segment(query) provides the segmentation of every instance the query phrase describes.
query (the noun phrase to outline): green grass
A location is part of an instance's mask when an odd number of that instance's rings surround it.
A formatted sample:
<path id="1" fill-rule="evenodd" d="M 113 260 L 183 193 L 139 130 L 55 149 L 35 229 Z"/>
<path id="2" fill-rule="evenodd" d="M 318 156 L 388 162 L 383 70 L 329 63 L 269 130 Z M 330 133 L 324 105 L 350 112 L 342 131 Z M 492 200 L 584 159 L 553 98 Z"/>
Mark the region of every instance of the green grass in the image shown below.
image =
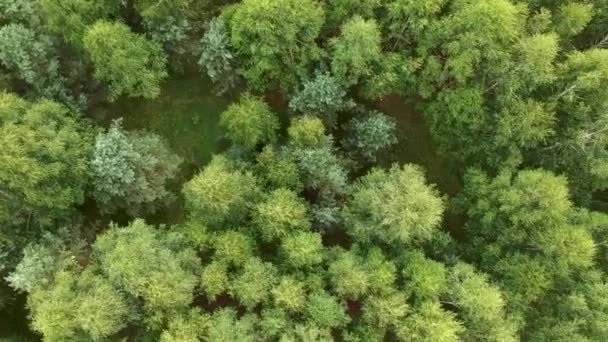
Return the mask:
<path id="1" fill-rule="evenodd" d="M 106 126 L 113 119 L 122 117 L 124 127 L 129 130 L 143 129 L 158 134 L 166 139 L 173 151 L 182 157 L 189 168 L 199 168 L 208 162 L 213 154 L 220 151 L 221 131 L 219 127 L 219 117 L 232 99 L 217 96 L 213 93 L 211 82 L 197 73 L 189 73 L 170 79 L 164 84 L 161 95 L 155 100 L 122 98 L 113 103 L 107 104 L 103 109 L 103 121 Z"/>

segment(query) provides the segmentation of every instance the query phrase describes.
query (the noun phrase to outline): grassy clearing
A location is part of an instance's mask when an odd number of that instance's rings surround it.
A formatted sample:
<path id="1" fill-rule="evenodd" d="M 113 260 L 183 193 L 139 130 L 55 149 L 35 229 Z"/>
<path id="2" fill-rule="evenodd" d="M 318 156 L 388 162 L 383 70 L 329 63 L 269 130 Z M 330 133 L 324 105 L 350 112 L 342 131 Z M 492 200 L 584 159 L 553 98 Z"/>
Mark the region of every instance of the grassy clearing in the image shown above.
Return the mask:
<path id="1" fill-rule="evenodd" d="M 154 100 L 122 98 L 113 103 L 106 105 L 103 109 L 103 122 L 105 127 L 114 119 L 123 117 L 124 128 L 131 130 L 141 129 L 161 135 L 166 139 L 173 150 L 184 159 L 184 163 L 190 168 L 199 168 L 208 162 L 213 154 L 221 150 L 221 131 L 219 127 L 219 116 L 232 100 L 229 98 L 216 96 L 213 92 L 211 82 L 197 73 L 188 73 L 171 79 L 166 82 L 160 96 Z"/>

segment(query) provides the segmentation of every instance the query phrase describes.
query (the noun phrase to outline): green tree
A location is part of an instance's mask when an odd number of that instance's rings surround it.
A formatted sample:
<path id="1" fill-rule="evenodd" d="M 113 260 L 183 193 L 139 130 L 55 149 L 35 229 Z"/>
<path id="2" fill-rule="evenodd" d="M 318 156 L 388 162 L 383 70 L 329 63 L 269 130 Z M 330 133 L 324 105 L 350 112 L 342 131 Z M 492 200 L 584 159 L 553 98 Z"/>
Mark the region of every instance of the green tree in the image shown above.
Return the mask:
<path id="1" fill-rule="evenodd" d="M 255 199 L 260 194 L 256 178 L 248 171 L 241 171 L 230 165 L 229 160 L 222 156 L 215 156 L 205 169 L 184 185 L 183 192 L 190 215 L 197 220 L 207 224 L 211 228 L 217 228 L 228 222 L 240 222 L 253 206 Z"/>
<path id="2" fill-rule="evenodd" d="M 332 39 L 330 43 L 332 51 L 331 54 L 331 65 L 332 71 L 343 86 L 351 86 L 358 83 L 359 80 L 372 74 L 372 71 L 381 58 L 381 35 L 379 27 L 374 20 L 366 20 L 359 16 L 355 16 L 342 26 L 340 36 Z"/>
<path id="3" fill-rule="evenodd" d="M 308 296 L 306 306 L 306 315 L 308 319 L 320 327 L 335 328 L 343 327 L 349 323 L 350 319 L 346 313 L 344 304 L 340 302 L 337 298 L 325 292 L 317 292 L 319 293 L 314 293 Z"/>
<path id="4" fill-rule="evenodd" d="M 252 238 L 239 231 L 227 230 L 219 233 L 212 238 L 211 245 L 215 251 L 214 260 L 215 260 L 228 264 L 226 265 L 243 266 L 253 255 L 256 247 L 255 242 Z"/>
<path id="5" fill-rule="evenodd" d="M 222 262 L 213 261 L 203 269 L 201 281 L 201 285 L 207 297 L 211 300 L 213 300 L 223 293 L 228 291 L 230 284 L 228 265 Z"/>
<path id="6" fill-rule="evenodd" d="M 268 188 L 273 189 L 284 188 L 299 192 L 303 189 L 303 185 L 301 181 L 298 167 L 295 160 L 284 150 L 279 150 L 271 146 L 265 146 L 261 153 L 256 157 L 258 175 L 260 179 L 264 180 Z"/>
<path id="7" fill-rule="evenodd" d="M 324 248 L 322 242 L 322 238 L 320 233 L 300 231 L 286 237 L 281 242 L 281 252 L 284 256 L 284 259 L 287 264 L 297 268 L 314 266 L 320 264 L 324 258 Z"/>
<path id="8" fill-rule="evenodd" d="M 527 312 L 531 304 L 543 297 L 546 292 L 578 271 L 586 270 L 593 265 L 596 247 L 589 229 L 590 223 L 585 216 L 581 216 L 570 201 L 566 179 L 542 170 L 527 170 L 514 174 L 505 171 L 493 179 L 478 171 L 471 171 L 465 178 L 465 189 L 459 203 L 467 208 L 466 212 L 469 219 L 465 227 L 471 236 L 470 244 L 467 249 L 470 253 L 470 258 L 476 261 L 482 270 L 492 274 L 505 285 L 508 290 L 510 303 L 513 307 Z"/>
<path id="9" fill-rule="evenodd" d="M 66 271 L 62 271 L 57 274 L 51 287 L 47 288 L 40 288 L 33 291 L 28 299 L 28 305 L 32 313 L 32 327 L 44 336 L 45 341 L 88 340 L 99 340 L 113 335 L 125 327 L 131 318 L 132 313 L 126 301 L 122 296 L 106 279 L 89 271 L 77 274 Z"/>
<path id="10" fill-rule="evenodd" d="M 93 25 L 97 20 L 109 18 L 116 15 L 119 10 L 121 5 L 118 0 L 103 0 L 99 1 L 89 0 L 41 0 L 40 4 L 49 28 L 52 31 L 61 34 L 67 42 L 77 47 L 81 47 L 83 37 L 89 26 Z"/>
<path id="11" fill-rule="evenodd" d="M 306 294 L 304 284 L 293 278 L 288 276 L 282 277 L 277 286 L 271 291 L 276 305 L 290 311 L 297 312 L 301 312 L 305 305 L 306 301 Z"/>
<path id="12" fill-rule="evenodd" d="M 306 204 L 292 191 L 285 189 L 277 189 L 268 195 L 267 199 L 256 205 L 253 215 L 253 221 L 264 240 L 269 241 L 282 238 L 294 231 L 301 230 L 308 230 L 311 226 L 308 217 Z"/>
<path id="13" fill-rule="evenodd" d="M 31 103 L 14 95 L 0 93 L 0 143 L 3 147 L 0 154 L 0 221 L 49 223 L 54 219 L 60 219 L 69 210 L 84 201 L 84 192 L 89 176 L 89 157 L 91 149 L 91 138 L 87 127 L 66 107 L 58 103 L 47 100 Z"/>
<path id="14" fill-rule="evenodd" d="M 73 102 L 66 88 L 66 80 L 61 74 L 58 53 L 54 46 L 50 37 L 35 31 L 20 24 L 8 24 L 0 28 L 0 66 L 4 67 L 7 74 L 11 79 L 24 81 L 35 95 L 68 102 Z"/>
<path id="15" fill-rule="evenodd" d="M 417 307 L 415 311 L 405 319 L 403 323 L 397 329 L 397 336 L 401 339 L 405 341 L 436 342 L 452 342 L 461 341 L 460 337 L 465 330 L 461 323 L 457 320 L 454 314 L 445 310 L 436 302 L 425 302 L 419 307 Z"/>
<path id="16" fill-rule="evenodd" d="M 237 85 L 238 81 L 238 76 L 236 72 L 236 67 L 228 30 L 227 26 L 221 18 L 215 18 L 209 23 L 209 27 L 201 41 L 201 54 L 198 63 L 200 67 L 206 69 L 207 74 L 211 80 L 215 83 L 219 94 L 223 94 Z"/>
<path id="17" fill-rule="evenodd" d="M 256 305 L 269 299 L 272 290 L 275 286 L 277 278 L 277 272 L 275 268 L 271 263 L 265 262 L 257 258 L 250 258 L 243 266 L 242 270 L 233 281 L 230 288 L 231 293 L 238 299 L 241 304 L 245 305 L 248 309 L 253 309 Z"/>
<path id="18" fill-rule="evenodd" d="M 220 124 L 226 132 L 227 137 L 233 142 L 248 150 L 252 150 L 261 144 L 267 144 L 275 142 L 277 138 L 277 131 L 279 128 L 279 121 L 277 116 L 262 99 L 245 93 L 238 102 L 229 106 L 228 109 L 221 114 Z"/>
<path id="19" fill-rule="evenodd" d="M 308 74 L 311 63 L 319 59 L 320 51 L 315 42 L 319 34 L 324 21 L 324 13 L 322 7 L 316 2 L 312 0 L 245 0 L 234 8 L 227 22 L 230 26 L 232 44 L 237 50 L 242 61 L 242 72 L 249 85 L 255 89 L 262 90 L 278 85 L 285 90 L 294 89 L 300 80 L 305 78 Z"/>
<path id="20" fill-rule="evenodd" d="M 442 199 L 434 187 L 426 184 L 423 172 L 417 165 L 406 165 L 402 166 L 394 165 L 390 170 L 372 169 L 368 174 L 357 181 L 354 186 L 352 199 L 344 212 L 345 219 L 351 235 L 362 242 L 375 238 L 388 243 L 402 243 L 420 242 L 430 239 L 441 221 L 444 206 Z"/>
<path id="21" fill-rule="evenodd" d="M 465 324 L 466 329 L 463 335 L 463 340 L 508 341 L 517 341 L 516 327 L 511 317 L 507 316 L 505 308 L 505 300 L 500 290 L 489 283 L 487 276 L 476 272 L 472 266 L 462 263 L 458 263 L 453 268 L 448 277 L 449 285 L 447 295 L 450 304 L 458 309 L 458 315 Z"/>
<path id="22" fill-rule="evenodd" d="M 415 297 L 417 301 L 434 300 L 438 298 L 449 285 L 447 283 L 447 274 L 445 265 L 439 262 L 426 258 L 423 253 L 416 251 L 405 254 L 404 261 L 405 265 L 403 269 L 403 274 L 405 282 L 405 288 Z"/>
<path id="23" fill-rule="evenodd" d="M 144 36 L 134 33 L 124 23 L 99 21 L 93 25 L 89 27 L 84 37 L 84 48 L 88 53 L 95 68 L 95 79 L 108 83 L 111 101 L 124 95 L 132 97 L 156 98 L 160 93 L 161 82 L 168 76 L 166 69 L 167 58 L 159 43 L 147 40 Z"/>
<path id="24" fill-rule="evenodd" d="M 347 93 L 341 86 L 336 79 L 328 73 L 317 73 L 314 79 L 307 81 L 303 84 L 303 88 L 292 97 L 289 103 L 289 107 L 293 110 L 306 115 L 313 115 L 322 119 L 329 128 L 334 128 L 338 119 L 337 114 L 350 109 L 354 106 L 354 102 L 347 97 Z"/>
<path id="25" fill-rule="evenodd" d="M 381 0 L 335 0 L 333 1 L 326 1 L 327 5 L 327 16 L 326 25 L 332 29 L 336 29 L 340 27 L 340 25 L 352 17 L 356 15 L 369 19 L 374 17 L 374 11 L 380 8 L 381 4 Z"/>
<path id="26" fill-rule="evenodd" d="M 582 32 L 587 25 L 591 20 L 593 16 L 593 4 L 588 4 L 573 2 L 565 3 L 560 6 L 553 20 L 554 25 L 554 30 L 562 37 L 568 39 Z"/>
<path id="27" fill-rule="evenodd" d="M 325 127 L 320 119 L 312 116 L 305 115 L 305 116 L 295 118 L 291 120 L 288 130 L 289 143 L 299 147 L 315 147 L 322 146 L 328 142 L 328 138 L 325 133 Z"/>
<path id="28" fill-rule="evenodd" d="M 111 212 L 121 208 L 134 215 L 144 212 L 152 212 L 156 207 L 165 203 L 171 199 L 171 194 L 166 188 L 168 182 L 176 177 L 182 159 L 170 151 L 160 136 L 142 132 L 127 132 L 121 126 L 121 120 L 113 122 L 107 132 L 101 133 L 96 138 L 94 154 L 91 163 L 94 175 L 94 195 L 104 210 Z"/>
<path id="29" fill-rule="evenodd" d="M 93 247 L 93 255 L 98 264 L 100 269 L 114 286 L 133 298 L 141 298 L 147 316 L 145 321 L 148 326 L 155 327 L 169 317 L 180 311 L 186 310 L 193 300 L 194 290 L 198 282 L 198 258 L 193 250 L 189 249 L 183 242 L 171 241 L 171 237 L 166 233 L 157 232 L 154 228 L 146 224 L 141 220 L 135 220 L 129 226 L 122 228 L 113 226 L 98 237 Z"/>
<path id="30" fill-rule="evenodd" d="M 372 111 L 363 116 L 359 117 L 355 117 L 347 124 L 346 131 L 348 132 L 343 144 L 348 150 L 350 155 L 355 159 L 365 162 L 372 163 L 376 162 L 379 155 L 397 143 L 396 130 L 396 122 L 390 117 L 378 111 Z"/>
<path id="31" fill-rule="evenodd" d="M 604 189 L 608 187 L 608 165 L 606 161 L 606 148 L 608 141 L 608 135 L 605 129 L 608 118 L 605 109 L 608 105 L 608 97 L 602 90 L 608 83 L 608 50 L 592 49 L 581 52 L 574 52 L 568 55 L 566 60 L 557 67 L 557 78 L 553 85 L 556 94 L 553 98 L 556 108 L 556 117 L 559 118 L 555 136 L 535 152 L 535 159 L 540 160 L 543 166 L 557 172 L 567 174 L 576 200 L 582 203 L 589 203 L 591 191 Z"/>

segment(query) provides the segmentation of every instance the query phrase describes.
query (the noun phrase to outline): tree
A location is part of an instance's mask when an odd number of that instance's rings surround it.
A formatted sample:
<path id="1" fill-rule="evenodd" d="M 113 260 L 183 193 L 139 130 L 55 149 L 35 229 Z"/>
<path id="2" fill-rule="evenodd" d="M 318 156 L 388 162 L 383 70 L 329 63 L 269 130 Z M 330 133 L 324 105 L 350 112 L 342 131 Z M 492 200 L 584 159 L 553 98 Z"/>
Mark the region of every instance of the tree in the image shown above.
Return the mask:
<path id="1" fill-rule="evenodd" d="M 0 152 L 0 191 L 0 221 L 11 222 L 50 224 L 52 220 L 64 218 L 64 214 L 76 205 L 81 204 L 84 200 L 84 190 L 89 177 L 89 157 L 91 149 L 91 139 L 87 127 L 77 119 L 75 114 L 61 104 L 48 100 L 31 103 L 14 95 L 0 93 L 0 145 L 4 147 Z"/>
<path id="2" fill-rule="evenodd" d="M 205 68 L 208 76 L 216 85 L 218 94 L 223 94 L 237 85 L 238 79 L 233 53 L 227 26 L 221 18 L 215 18 L 210 21 L 208 29 L 201 40 L 201 54 L 198 63 L 201 68 Z"/>
<path id="3" fill-rule="evenodd" d="M 49 288 L 40 288 L 33 291 L 28 301 L 28 305 L 32 313 L 32 327 L 44 336 L 45 340 L 52 341 L 79 340 L 97 340 L 113 335 L 122 329 L 131 318 L 132 313 L 121 293 L 111 286 L 107 280 L 89 271 L 77 274 L 66 271 L 62 271 L 56 275 L 53 285 Z"/>
<path id="4" fill-rule="evenodd" d="M 291 277 L 287 276 L 288 277 L 282 277 L 279 283 L 272 291 L 273 298 L 276 305 L 290 311 L 297 312 L 301 312 L 305 305 L 306 301 L 306 296 L 304 284 Z"/>
<path id="5" fill-rule="evenodd" d="M 100 81 L 107 82 L 109 87 L 110 99 L 114 100 L 120 96 L 125 95 L 131 97 L 155 98 L 159 95 L 161 82 L 168 76 L 166 69 L 167 58 L 160 44 L 149 40 L 138 34 L 131 32 L 128 26 L 117 22 L 113 23 L 104 21 L 99 21 L 93 25 L 89 27 L 84 37 L 84 48 L 88 53 L 95 68 L 95 78 Z"/>
<path id="6" fill-rule="evenodd" d="M 324 248 L 322 244 L 322 239 L 320 233 L 300 231 L 285 237 L 281 242 L 281 253 L 284 255 L 284 259 L 287 264 L 296 268 L 304 268 L 314 266 L 320 264 L 324 258 Z"/>
<path id="7" fill-rule="evenodd" d="M 97 20 L 104 19 L 116 15 L 121 5 L 118 0 L 104 0 L 100 1 L 84 0 L 69 1 L 63 0 L 41 0 L 40 4 L 46 19 L 48 27 L 53 31 L 62 35 L 67 42 L 77 47 L 81 47 L 83 37 L 89 26 L 93 25 Z"/>
<path id="8" fill-rule="evenodd" d="M 7 69 L 8 73 L 12 78 L 23 81 L 28 85 L 35 95 L 69 102 L 73 102 L 66 89 L 65 79 L 59 72 L 60 67 L 57 52 L 50 37 L 36 32 L 20 24 L 8 24 L 0 28 L 0 65 Z"/>
<path id="9" fill-rule="evenodd" d="M 591 20 L 593 16 L 593 4 L 586 4 L 573 2 L 571 3 L 566 3 L 561 5 L 558 10 L 553 21 L 554 30 L 562 37 L 566 39 L 570 38 L 582 32 L 587 25 Z"/>
<path id="10" fill-rule="evenodd" d="M 422 171 L 418 166 L 412 165 L 399 166 L 394 164 L 390 170 L 372 169 L 368 174 L 357 181 L 354 186 L 352 198 L 344 212 L 344 216 L 351 235 L 360 241 L 367 241 L 373 238 L 384 242 L 401 244 L 421 242 L 430 238 L 441 221 L 444 204 L 435 187 L 427 185 Z"/>
<path id="11" fill-rule="evenodd" d="M 346 92 L 334 77 L 327 73 L 322 73 L 318 72 L 314 79 L 307 81 L 303 84 L 303 88 L 292 97 L 289 103 L 289 107 L 293 110 L 303 114 L 316 116 L 322 119 L 329 128 L 334 128 L 337 122 L 337 114 L 352 108 L 354 106 L 354 102 L 348 98 Z"/>
<path id="12" fill-rule="evenodd" d="M 331 64 L 332 72 L 343 86 L 351 86 L 356 84 L 361 78 L 371 75 L 374 67 L 381 57 L 381 35 L 379 27 L 374 20 L 366 20 L 359 16 L 355 16 L 342 26 L 340 36 L 331 40 L 330 43 L 332 50 L 332 59 Z"/>
<path id="13" fill-rule="evenodd" d="M 236 48 L 243 63 L 242 72 L 251 87 L 258 90 L 268 89 L 278 84 L 284 90 L 290 90 L 295 88 L 299 81 L 307 76 L 311 63 L 319 59 L 320 51 L 315 42 L 320 32 L 324 19 L 323 8 L 313 0 L 245 0 L 234 8 L 230 14 L 227 22 L 230 27 L 232 45 Z"/>
<path id="14" fill-rule="evenodd" d="M 253 221 L 264 240 L 269 241 L 282 238 L 294 231 L 310 229 L 311 225 L 308 218 L 307 209 L 306 205 L 302 199 L 298 198 L 297 194 L 292 191 L 284 189 L 278 189 L 270 193 L 266 200 L 256 205 L 253 215 Z"/>
<path id="15" fill-rule="evenodd" d="M 93 247 L 93 253 L 100 270 L 115 287 L 131 297 L 143 300 L 143 306 L 147 314 L 145 322 L 149 327 L 155 327 L 165 319 L 178 312 L 188 308 L 193 299 L 194 289 L 198 282 L 199 266 L 199 261 L 194 251 L 188 248 L 184 242 L 173 241 L 171 236 L 158 232 L 152 227 L 146 224 L 141 220 L 135 220 L 129 226 L 122 228 L 113 226 L 98 237 Z"/>
<path id="16" fill-rule="evenodd" d="M 335 328 L 344 327 L 350 320 L 345 311 L 345 306 L 339 302 L 337 298 L 325 292 L 317 292 L 309 295 L 307 300 L 306 309 L 306 314 L 308 319 L 320 327 Z"/>
<path id="17" fill-rule="evenodd" d="M 47 288 L 51 286 L 57 273 L 75 265 L 74 258 L 75 250 L 78 245 L 72 246 L 67 246 L 64 240 L 63 234 L 56 235 L 47 233 L 42 236 L 39 243 L 29 243 L 22 251 L 23 257 L 12 272 L 5 278 L 8 282 L 10 286 L 16 290 L 30 293 L 39 288 Z"/>
<path id="18" fill-rule="evenodd" d="M 588 216 L 580 214 L 569 199 L 568 187 L 565 178 L 556 176 L 545 170 L 525 170 L 515 174 L 503 172 L 493 180 L 479 171 L 471 171 L 465 178 L 465 189 L 459 203 L 467 208 L 466 212 L 469 220 L 465 226 L 471 237 L 467 250 L 470 251 L 470 259 L 475 260 L 481 269 L 493 275 L 506 289 L 508 303 L 513 311 L 517 310 L 522 315 L 535 314 L 534 310 L 529 310 L 534 303 L 541 301 L 553 289 L 560 288 L 562 283 L 593 266 L 596 247 L 589 229 L 591 223 Z"/>
<path id="19" fill-rule="evenodd" d="M 444 291 L 447 287 L 447 274 L 445 265 L 439 262 L 426 258 L 423 253 L 417 251 L 413 251 L 405 254 L 405 265 L 403 270 L 403 274 L 405 281 L 405 288 L 415 297 L 417 301 L 423 301 L 436 300 Z"/>
<path id="20" fill-rule="evenodd" d="M 289 153 L 284 150 L 277 151 L 277 149 L 268 145 L 263 148 L 262 152 L 258 155 L 256 159 L 259 178 L 265 180 L 266 186 L 271 189 L 285 188 L 295 191 L 299 193 L 303 187 L 300 177 L 298 166 Z"/>
<path id="21" fill-rule="evenodd" d="M 231 293 L 234 294 L 241 304 L 245 305 L 247 308 L 252 309 L 258 304 L 268 299 L 276 282 L 276 268 L 270 263 L 264 262 L 257 258 L 250 258 L 243 266 L 243 268 L 239 275 L 235 278 L 230 288 Z"/>
<path id="22" fill-rule="evenodd" d="M 214 260 L 224 263 L 228 266 L 234 266 L 241 267 L 253 256 L 256 249 L 255 241 L 250 237 L 241 232 L 232 230 L 226 230 L 213 237 L 211 245 L 215 251 Z"/>
<path id="23" fill-rule="evenodd" d="M 425 302 L 413 312 L 413 313 L 404 320 L 403 324 L 397 328 L 397 336 L 406 341 L 435 342 L 453 342 L 461 340 L 460 336 L 464 333 L 465 329 L 461 323 L 457 321 L 454 314 L 441 308 L 440 304 L 436 302 Z"/>
<path id="24" fill-rule="evenodd" d="M 208 330 L 206 334 L 206 340 L 210 341 L 225 342 L 237 341 L 250 342 L 258 341 L 257 336 L 256 325 L 257 321 L 253 315 L 247 315 L 238 319 L 235 309 L 229 308 L 225 308 L 215 312 L 211 317 Z"/>
<path id="25" fill-rule="evenodd" d="M 356 15 L 369 19 L 374 17 L 374 11 L 381 7 L 381 0 L 335 0 L 327 2 L 327 16 L 326 25 L 332 29 L 337 29 L 343 23 L 352 17 Z"/>
<path id="26" fill-rule="evenodd" d="M 305 115 L 305 116 L 293 118 L 288 129 L 289 143 L 299 147 L 318 147 L 328 143 L 328 138 L 325 133 L 325 128 L 322 121 L 318 118 Z"/>
<path id="27" fill-rule="evenodd" d="M 168 182 L 175 178 L 180 165 L 181 159 L 170 151 L 161 137 L 154 134 L 139 132 L 126 132 L 121 126 L 121 120 L 113 122 L 107 132 L 98 134 L 96 139 L 94 155 L 91 163 L 94 175 L 94 193 L 95 197 L 105 211 L 112 212 L 121 207 L 134 216 L 143 212 L 153 212 L 157 207 L 171 199 L 171 194 L 166 188 Z"/>
<path id="28" fill-rule="evenodd" d="M 491 285 L 485 275 L 477 273 L 471 265 L 459 263 L 453 267 L 448 278 L 449 286 L 447 295 L 451 304 L 458 308 L 458 314 L 465 323 L 466 329 L 463 335 L 464 340 L 509 341 L 517 341 L 516 328 L 511 318 L 505 314 L 505 301 L 499 289 Z"/>
<path id="29" fill-rule="evenodd" d="M 370 111 L 367 115 L 360 117 L 354 117 L 346 127 L 347 137 L 343 143 L 353 157 L 358 160 L 365 162 L 372 163 L 376 162 L 379 155 L 398 142 L 396 135 L 396 123 L 393 119 L 382 113 L 377 111 Z"/>
<path id="30" fill-rule="evenodd" d="M 556 96 L 552 97 L 556 107 L 556 116 L 559 120 L 556 126 L 556 134 L 534 153 L 535 160 L 539 160 L 541 165 L 556 172 L 564 173 L 568 176 L 576 201 L 582 203 L 589 203 L 591 191 L 605 189 L 608 185 L 608 174 L 606 164 L 606 145 L 608 141 L 606 131 L 607 117 L 604 110 L 608 104 L 608 97 L 602 90 L 608 83 L 608 50 L 593 49 L 582 52 L 574 52 L 568 55 L 567 59 L 557 67 L 557 78 L 553 85 Z"/>
<path id="31" fill-rule="evenodd" d="M 271 111 L 268 105 L 260 98 L 246 94 L 240 98 L 238 103 L 230 105 L 227 110 L 221 114 L 220 125 L 225 129 L 227 137 L 233 142 L 248 150 L 252 150 L 261 144 L 267 144 L 275 142 L 277 138 L 277 131 L 279 128 L 279 121 L 277 115 Z"/>
<path id="32" fill-rule="evenodd" d="M 211 228 L 217 228 L 228 222 L 239 222 L 248 212 L 252 206 L 259 191 L 256 178 L 249 172 L 243 172 L 231 166 L 229 160 L 222 156 L 215 156 L 205 169 L 184 185 L 183 192 L 191 216 L 196 219 L 206 224 Z"/>

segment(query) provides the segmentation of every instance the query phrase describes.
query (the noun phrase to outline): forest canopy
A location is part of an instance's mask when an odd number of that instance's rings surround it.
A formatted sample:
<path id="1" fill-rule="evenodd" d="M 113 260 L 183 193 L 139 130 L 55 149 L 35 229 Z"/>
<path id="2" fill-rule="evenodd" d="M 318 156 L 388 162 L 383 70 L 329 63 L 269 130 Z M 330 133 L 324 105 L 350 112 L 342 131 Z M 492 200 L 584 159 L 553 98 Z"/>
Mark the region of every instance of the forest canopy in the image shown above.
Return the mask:
<path id="1" fill-rule="evenodd" d="M 0 0 L 0 341 L 226 341 L 404 341 L 409 342 L 608 341 L 608 0 Z"/>

